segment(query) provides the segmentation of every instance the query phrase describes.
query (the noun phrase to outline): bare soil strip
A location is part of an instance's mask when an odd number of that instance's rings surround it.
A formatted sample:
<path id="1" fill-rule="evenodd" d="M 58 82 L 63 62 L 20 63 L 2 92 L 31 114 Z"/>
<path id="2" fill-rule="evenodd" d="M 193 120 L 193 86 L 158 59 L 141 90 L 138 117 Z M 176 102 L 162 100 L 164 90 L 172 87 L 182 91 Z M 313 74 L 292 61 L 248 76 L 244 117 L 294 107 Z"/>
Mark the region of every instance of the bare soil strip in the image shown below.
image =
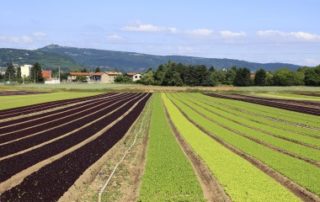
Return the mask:
<path id="1" fill-rule="evenodd" d="M 251 103 L 259 104 L 278 108 L 294 111 L 302 113 L 310 114 L 315 115 L 320 115 L 320 108 L 313 106 L 308 106 L 300 104 L 298 105 L 290 101 L 277 101 L 266 98 L 261 99 L 254 97 L 245 96 L 241 95 L 225 95 L 214 93 L 209 93 L 211 94 L 207 94 L 207 95 L 215 97 L 231 99 L 243 101 Z"/>
<path id="2" fill-rule="evenodd" d="M 207 130 L 196 123 L 185 113 L 179 108 L 177 107 L 178 109 L 189 121 L 203 132 L 225 147 L 234 153 L 238 155 L 243 158 L 262 171 L 274 179 L 285 187 L 293 193 L 304 201 L 314 201 L 319 202 L 320 200 L 319 196 L 318 196 L 299 185 L 283 175 L 272 169 L 260 161 L 254 158 L 240 150 L 225 142 L 220 138 L 216 135 L 208 131 Z"/>
<path id="3" fill-rule="evenodd" d="M 21 95 L 25 95 L 40 94 L 44 94 L 48 92 L 29 91 L 2 91 L 4 92 L 0 92 L 0 96 L 6 96 Z"/>
<path id="4" fill-rule="evenodd" d="M 30 175 L 19 185 L 9 190 L 1 195 L 0 198 L 4 200 L 11 199 L 19 201 L 37 200 L 52 201 L 57 201 L 79 177 L 89 167 L 102 157 L 105 153 L 107 151 L 122 138 L 143 109 L 145 103 L 148 99 L 150 95 L 146 95 L 133 105 L 123 116 L 118 118 L 113 122 L 112 127 L 110 125 L 95 135 L 94 139 L 83 145 L 79 145 L 78 149 L 47 165 L 31 175 Z M 55 181 L 54 185 L 51 181 Z M 79 158 L 81 155 L 81 161 Z"/>
<path id="5" fill-rule="evenodd" d="M 246 97 L 251 98 L 264 100 L 266 99 L 268 100 L 277 102 L 282 103 L 289 103 L 293 105 L 300 106 L 314 107 L 315 108 L 320 109 L 320 102 L 311 101 L 301 100 L 285 99 L 265 97 L 256 96 L 244 95 L 240 94 L 236 94 L 237 96 L 239 95 L 243 97 Z"/>
<path id="6" fill-rule="evenodd" d="M 28 176 L 35 172 L 36 172 L 45 166 L 65 156 L 70 153 L 75 151 L 85 145 L 95 140 L 124 118 L 127 115 L 138 105 L 140 101 L 144 99 L 147 95 L 146 95 L 137 102 L 126 112 L 121 116 L 116 119 L 110 124 L 108 125 L 98 132 L 80 143 L 62 152 L 40 162 L 30 167 L 11 177 L 11 178 L 0 184 L 0 193 L 3 193 L 8 190 L 18 185 Z"/>
<path id="7" fill-rule="evenodd" d="M 204 194 L 206 200 L 214 202 L 220 202 L 224 201 L 226 202 L 230 202 L 231 200 L 227 194 L 225 193 L 223 188 L 214 177 L 210 170 L 209 169 L 202 161 L 200 157 L 195 154 L 192 150 L 192 149 L 179 133 L 171 119 L 166 109 L 165 108 L 166 117 L 179 144 L 182 150 L 191 163 L 192 166 L 195 172 L 203 190 Z"/>

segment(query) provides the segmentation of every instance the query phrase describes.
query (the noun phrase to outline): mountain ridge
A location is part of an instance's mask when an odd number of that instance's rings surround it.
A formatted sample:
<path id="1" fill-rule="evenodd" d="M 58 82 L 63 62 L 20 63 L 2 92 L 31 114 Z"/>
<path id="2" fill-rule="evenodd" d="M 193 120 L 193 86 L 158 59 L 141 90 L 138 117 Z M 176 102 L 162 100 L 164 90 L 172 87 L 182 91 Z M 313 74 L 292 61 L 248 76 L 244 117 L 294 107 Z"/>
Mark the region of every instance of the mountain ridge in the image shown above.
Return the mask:
<path id="1" fill-rule="evenodd" d="M 157 55 L 132 52 L 107 50 L 88 48 L 81 48 L 62 46 L 55 44 L 51 44 L 39 49 L 32 50 L 0 48 L 0 67 L 11 61 L 19 64 L 40 62 L 45 68 L 54 68 L 60 66 L 63 68 L 71 70 L 82 68 L 84 67 L 91 68 L 99 67 L 107 70 L 109 69 L 125 71 L 144 71 L 149 68 L 156 68 L 160 65 L 169 61 L 186 64 L 195 65 L 200 65 L 213 66 L 217 68 L 228 68 L 233 66 L 242 67 L 246 67 L 253 71 L 262 68 L 271 71 L 284 67 L 291 69 L 296 69 L 300 67 L 299 65 L 284 63 L 260 63 L 234 59 L 222 58 L 211 58 L 191 56 L 175 55 Z"/>

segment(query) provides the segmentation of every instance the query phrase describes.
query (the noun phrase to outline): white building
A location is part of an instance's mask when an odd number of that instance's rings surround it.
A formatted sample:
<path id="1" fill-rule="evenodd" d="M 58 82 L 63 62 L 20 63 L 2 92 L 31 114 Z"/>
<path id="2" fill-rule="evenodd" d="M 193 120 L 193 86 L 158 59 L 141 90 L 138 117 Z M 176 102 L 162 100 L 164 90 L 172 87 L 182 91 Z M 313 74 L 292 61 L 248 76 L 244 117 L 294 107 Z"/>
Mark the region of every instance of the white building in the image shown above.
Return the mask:
<path id="1" fill-rule="evenodd" d="M 84 77 L 87 83 L 114 83 L 115 78 L 120 75 L 122 75 L 122 73 L 120 72 L 70 72 L 68 77 L 68 81 L 73 82 L 78 80 L 78 77 Z"/>
<path id="2" fill-rule="evenodd" d="M 134 82 L 140 80 L 142 76 L 140 73 L 130 72 L 128 72 L 127 75 L 128 77 L 129 75 L 130 79 L 131 77 Z"/>
<path id="3" fill-rule="evenodd" d="M 141 74 L 136 74 L 133 76 L 133 80 L 134 82 L 140 80 L 142 76 Z"/>
<path id="4" fill-rule="evenodd" d="M 32 66 L 33 65 L 27 64 L 25 64 L 20 67 L 21 69 L 21 77 L 29 77 L 30 75 L 31 70 Z"/>

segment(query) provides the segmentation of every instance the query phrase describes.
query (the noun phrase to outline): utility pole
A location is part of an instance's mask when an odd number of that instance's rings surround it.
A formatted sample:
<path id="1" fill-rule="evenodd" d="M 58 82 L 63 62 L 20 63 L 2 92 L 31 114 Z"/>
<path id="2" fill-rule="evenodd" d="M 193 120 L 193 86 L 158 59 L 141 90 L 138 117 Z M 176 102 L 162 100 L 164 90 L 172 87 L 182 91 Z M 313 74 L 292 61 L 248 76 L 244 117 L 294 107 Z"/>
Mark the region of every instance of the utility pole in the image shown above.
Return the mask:
<path id="1" fill-rule="evenodd" d="M 60 72 L 61 74 L 60 69 L 60 65 L 59 67 L 59 84 L 61 81 L 61 79 Z"/>

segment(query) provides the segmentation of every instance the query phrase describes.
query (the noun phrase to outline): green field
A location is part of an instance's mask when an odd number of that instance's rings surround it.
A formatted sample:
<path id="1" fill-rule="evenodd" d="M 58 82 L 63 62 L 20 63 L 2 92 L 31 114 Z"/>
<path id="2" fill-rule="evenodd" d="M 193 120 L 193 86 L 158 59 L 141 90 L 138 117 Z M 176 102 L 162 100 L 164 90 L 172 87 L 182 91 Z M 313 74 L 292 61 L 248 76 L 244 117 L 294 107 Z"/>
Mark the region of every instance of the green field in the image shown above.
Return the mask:
<path id="1" fill-rule="evenodd" d="M 179 87 L 165 87 L 133 85 L 111 85 L 85 84 L 74 87 L 70 84 L 59 86 L 47 86 L 48 93 L 28 95 L 6 96 L 0 96 L 0 110 L 22 106 L 52 101 L 95 95 L 99 93 L 114 91 L 123 92 L 147 91 L 154 92 L 149 104 L 151 112 L 144 124 L 148 125 L 145 130 L 146 141 L 141 142 L 145 149 L 140 151 L 143 155 L 141 162 L 145 162 L 139 175 L 131 171 L 129 161 L 121 166 L 126 166 L 127 175 L 131 176 L 131 181 L 119 182 L 126 179 L 123 172 L 121 178 L 114 177 L 111 187 L 104 195 L 103 199 L 109 198 L 104 196 L 120 196 L 118 188 L 119 184 L 132 187 L 127 189 L 135 190 L 133 198 L 137 201 L 206 201 L 207 193 L 203 181 L 195 164 L 185 152 L 172 127 L 176 129 L 181 137 L 198 159 L 201 165 L 206 168 L 211 178 L 231 201 L 296 201 L 307 200 L 288 187 L 292 184 L 306 194 L 320 200 L 320 116 L 313 115 L 235 100 L 212 97 L 205 94 L 209 89 L 203 89 Z M 258 88 L 237 88 L 237 92 L 258 96 L 310 100 L 317 99 L 316 96 L 301 95 L 298 87 L 276 88 Z M 40 86 L 30 84 L 30 88 L 23 90 L 40 90 Z M 22 90 L 15 87 L 2 87 L 3 90 Z M 135 163 L 137 158 L 127 159 Z M 280 183 L 281 179 L 286 179 L 286 183 Z M 101 183 L 92 187 L 102 187 Z M 229 93 L 234 93 L 233 89 Z"/>
<path id="2" fill-rule="evenodd" d="M 38 94 L 26 95 L 22 95 L 4 96 L 0 96 L 0 110 L 18 107 L 47 102 L 59 100 L 60 100 L 83 97 L 95 95 L 102 92 L 54 92 L 50 93 Z"/>
<path id="3" fill-rule="evenodd" d="M 149 135 L 149 140 L 147 152 L 147 157 L 145 171 L 142 181 L 139 200 L 142 201 L 203 201 L 203 193 L 190 163 L 187 159 L 176 140 L 168 122 L 166 118 L 160 94 L 154 94 L 152 102 L 152 114 Z"/>
<path id="4" fill-rule="evenodd" d="M 314 165 L 301 160 L 279 152 L 275 150 L 251 140 L 246 136 L 254 136 L 264 143 L 273 144 L 274 147 L 289 151 L 299 156 L 308 157 L 318 162 L 319 162 L 319 150 L 315 150 L 307 147 L 302 147 L 294 143 L 287 141 L 288 142 L 281 141 L 275 138 L 271 138 L 266 135 L 264 136 L 258 132 L 238 125 L 209 111 L 203 109 L 193 104 L 190 100 L 180 99 L 173 95 L 169 95 L 169 98 L 191 119 L 200 126 L 207 129 L 211 133 L 220 138 L 225 142 L 259 160 L 280 173 L 304 187 L 319 195 L 320 193 L 320 169 Z M 318 116 L 313 116 L 313 120 L 316 122 L 320 121 Z M 319 145 L 319 139 L 314 138 L 314 144 Z M 310 115 L 306 115 L 305 119 L 311 119 Z M 201 101 L 201 98 L 200 98 L 192 100 Z M 211 98 L 213 103 L 216 98 Z M 283 113 L 288 112 L 282 109 Z M 203 95 L 198 95 L 202 98 Z M 299 114 L 303 117 L 305 115 Z M 314 132 L 318 134 L 320 132 Z"/>
<path id="5" fill-rule="evenodd" d="M 233 201 L 297 201 L 298 199 L 291 193 L 281 186 L 271 178 L 242 158 L 236 155 L 202 132 L 194 125 L 190 122 L 184 116 L 167 96 L 163 95 L 163 99 L 168 110 L 171 118 L 179 131 L 197 154 L 198 154 L 209 167 L 214 175 Z M 183 111 L 188 114 L 188 109 L 184 107 Z M 210 127 L 210 123 L 205 123 L 206 127 Z M 196 120 L 199 117 L 195 117 Z"/>

